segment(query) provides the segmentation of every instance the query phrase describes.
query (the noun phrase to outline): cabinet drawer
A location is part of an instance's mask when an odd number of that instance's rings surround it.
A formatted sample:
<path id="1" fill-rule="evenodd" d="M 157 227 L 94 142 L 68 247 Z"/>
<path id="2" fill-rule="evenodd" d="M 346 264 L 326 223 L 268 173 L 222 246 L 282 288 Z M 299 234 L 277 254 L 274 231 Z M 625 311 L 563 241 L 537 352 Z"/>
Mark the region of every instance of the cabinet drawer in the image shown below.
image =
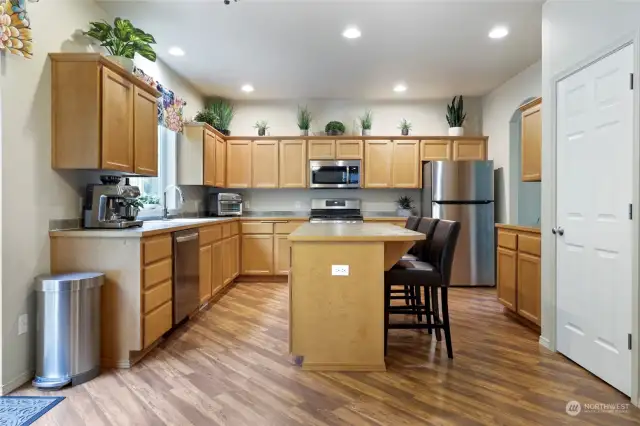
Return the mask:
<path id="1" fill-rule="evenodd" d="M 274 223 L 252 222 L 242 222 L 242 234 L 273 234 L 273 227 Z"/>
<path id="2" fill-rule="evenodd" d="M 147 289 L 151 287 L 164 281 L 170 280 L 172 277 L 172 259 L 168 258 L 155 264 L 148 266 L 144 268 L 144 288 Z"/>
<path id="3" fill-rule="evenodd" d="M 225 239 L 230 237 L 231 235 L 231 223 L 225 223 L 221 225 L 222 231 L 222 239 Z"/>
<path id="4" fill-rule="evenodd" d="M 200 228 L 199 233 L 199 240 L 200 246 L 203 246 L 219 240 L 222 238 L 222 230 L 221 226 L 212 226 L 204 228 Z"/>
<path id="5" fill-rule="evenodd" d="M 541 240 L 539 236 L 519 234 L 518 237 L 518 251 L 521 252 L 526 253 L 537 256 L 541 256 Z"/>
<path id="6" fill-rule="evenodd" d="M 144 324 L 143 347 L 146 348 L 158 339 L 166 332 L 170 330 L 172 326 L 172 305 L 171 301 L 167 301 L 154 311 L 144 316 Z"/>
<path id="7" fill-rule="evenodd" d="M 230 225 L 230 230 L 231 236 L 234 236 L 239 234 L 239 222 L 235 221 L 237 222 L 231 222 Z"/>
<path id="8" fill-rule="evenodd" d="M 172 253 L 172 238 L 170 234 L 148 239 L 144 243 L 144 264 L 146 265 L 167 257 L 171 257 Z"/>
<path id="9" fill-rule="evenodd" d="M 300 221 L 295 221 L 297 222 L 275 223 L 275 233 L 278 234 L 290 234 L 303 224 L 306 222 Z"/>
<path id="10" fill-rule="evenodd" d="M 498 233 L 498 246 L 514 250 L 518 249 L 517 248 L 517 234 L 510 232 L 500 231 Z"/>
<path id="11" fill-rule="evenodd" d="M 144 293 L 143 302 L 143 310 L 145 314 L 153 310 L 168 301 L 172 301 L 172 281 L 168 280 L 157 286 L 149 290 Z"/>

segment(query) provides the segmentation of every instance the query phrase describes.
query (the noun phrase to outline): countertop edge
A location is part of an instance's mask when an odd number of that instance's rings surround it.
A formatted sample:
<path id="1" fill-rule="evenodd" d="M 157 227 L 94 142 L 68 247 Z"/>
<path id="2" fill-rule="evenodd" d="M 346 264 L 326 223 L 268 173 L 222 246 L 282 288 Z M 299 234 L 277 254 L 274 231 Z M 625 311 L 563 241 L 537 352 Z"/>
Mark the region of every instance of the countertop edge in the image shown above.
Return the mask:
<path id="1" fill-rule="evenodd" d="M 496 228 L 516 231 L 527 232 L 541 234 L 541 229 L 538 227 L 533 227 L 517 225 L 506 224 L 496 223 L 495 226 Z"/>

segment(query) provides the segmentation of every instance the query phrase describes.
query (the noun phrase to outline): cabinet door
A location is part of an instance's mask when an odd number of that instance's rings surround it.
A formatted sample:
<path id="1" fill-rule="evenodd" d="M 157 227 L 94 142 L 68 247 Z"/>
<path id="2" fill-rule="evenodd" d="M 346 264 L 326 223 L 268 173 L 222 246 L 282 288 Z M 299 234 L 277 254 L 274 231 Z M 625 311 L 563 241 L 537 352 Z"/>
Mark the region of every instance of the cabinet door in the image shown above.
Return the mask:
<path id="1" fill-rule="evenodd" d="M 242 275 L 273 275 L 274 253 L 274 237 L 270 234 L 259 234 L 255 235 L 242 235 L 242 245 L 241 249 L 242 255 Z"/>
<path id="2" fill-rule="evenodd" d="M 211 263 L 212 275 L 211 281 L 212 291 L 212 295 L 214 295 L 222 289 L 224 284 L 223 267 L 223 244 L 222 240 L 212 244 L 212 259 Z"/>
<path id="3" fill-rule="evenodd" d="M 203 182 L 205 186 L 215 186 L 216 180 L 216 172 L 215 168 L 216 164 L 216 160 L 215 156 L 216 152 L 216 140 L 215 135 L 211 132 L 205 129 L 204 133 L 203 166 Z"/>
<path id="4" fill-rule="evenodd" d="M 390 141 L 365 141 L 365 162 L 364 166 L 365 176 L 365 188 L 389 188 L 393 186 L 392 175 L 393 143 Z"/>
<path id="5" fill-rule="evenodd" d="M 279 154 L 280 158 L 279 165 L 279 188 L 306 188 L 307 166 L 306 140 L 295 140 L 293 141 L 280 141 Z"/>
<path id="6" fill-rule="evenodd" d="M 457 140 L 453 141 L 453 161 L 478 160 L 486 160 L 484 139 L 479 139 L 477 140 Z"/>
<path id="7" fill-rule="evenodd" d="M 227 239 L 223 240 L 222 244 L 223 256 L 223 285 L 225 286 L 229 284 L 232 280 L 232 267 L 233 257 L 232 248 L 232 244 L 231 237 Z"/>
<path id="8" fill-rule="evenodd" d="M 263 140 L 259 141 L 253 141 L 252 146 L 252 188 L 278 188 L 278 164 L 279 160 L 278 155 L 278 141 L 274 140 Z"/>
<path id="9" fill-rule="evenodd" d="M 522 112 L 522 129 L 521 142 L 522 146 L 521 150 L 522 160 L 522 181 L 541 181 L 541 141 L 542 137 L 541 133 L 542 129 L 541 106 L 542 105 L 538 104 Z"/>
<path id="10" fill-rule="evenodd" d="M 363 140 L 336 140 L 336 159 L 341 160 L 361 160 L 363 157 Z"/>
<path id="11" fill-rule="evenodd" d="M 215 187 L 225 187 L 226 167 L 226 144 L 225 140 L 221 138 L 216 136 L 215 163 Z"/>
<path id="12" fill-rule="evenodd" d="M 103 66 L 102 71 L 102 145 L 101 149 L 103 169 L 130 172 L 134 172 L 134 151 L 133 100 L 134 88 L 131 82 Z"/>
<path id="13" fill-rule="evenodd" d="M 134 155 L 135 173 L 148 176 L 158 176 L 158 133 L 157 110 L 157 101 L 155 97 L 135 86 L 134 91 Z"/>
<path id="14" fill-rule="evenodd" d="M 421 162 L 419 156 L 420 152 L 419 141 L 403 140 L 399 141 L 394 141 L 393 162 L 393 187 L 398 188 L 420 188 L 420 166 Z"/>
<path id="15" fill-rule="evenodd" d="M 226 187 L 231 188 L 248 188 L 251 186 L 252 164 L 251 148 L 252 144 L 250 140 L 234 140 L 232 141 L 227 141 L 226 164 L 227 164 L 226 171 Z"/>
<path id="16" fill-rule="evenodd" d="M 512 311 L 516 311 L 516 304 L 517 256 L 517 252 L 515 251 L 498 247 L 497 250 L 497 290 L 499 302 Z"/>
<path id="17" fill-rule="evenodd" d="M 200 304 L 203 304 L 211 298 L 212 292 L 212 245 L 209 244 L 204 246 L 200 247 L 199 265 L 199 286 Z"/>
<path id="18" fill-rule="evenodd" d="M 288 239 L 288 235 L 275 235 L 275 250 L 274 255 L 275 275 L 288 275 L 290 268 L 290 250 L 291 244 Z"/>
<path id="19" fill-rule="evenodd" d="M 309 160 L 330 160 L 335 159 L 336 152 L 335 151 L 335 140 L 309 140 Z"/>
<path id="20" fill-rule="evenodd" d="M 540 257 L 535 256 L 518 251 L 517 260 L 517 313 L 540 326 L 541 294 L 541 261 Z"/>
<path id="21" fill-rule="evenodd" d="M 443 161 L 452 160 L 452 141 L 448 140 L 423 140 L 421 143 L 421 161 Z"/>
<path id="22" fill-rule="evenodd" d="M 231 251 L 232 255 L 231 264 L 231 274 L 232 280 L 239 276 L 240 272 L 240 237 L 241 236 L 237 235 L 231 238 Z"/>

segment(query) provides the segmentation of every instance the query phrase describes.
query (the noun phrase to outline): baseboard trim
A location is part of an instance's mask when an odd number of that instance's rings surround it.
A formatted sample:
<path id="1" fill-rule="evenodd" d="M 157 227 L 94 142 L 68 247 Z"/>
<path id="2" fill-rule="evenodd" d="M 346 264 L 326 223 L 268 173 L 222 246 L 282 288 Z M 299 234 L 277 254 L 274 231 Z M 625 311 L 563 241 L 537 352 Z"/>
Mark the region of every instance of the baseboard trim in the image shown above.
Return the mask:
<path id="1" fill-rule="evenodd" d="M 30 370 L 22 373 L 15 378 L 0 387 L 0 395 L 4 396 L 12 392 L 20 387 L 34 378 L 35 374 L 35 370 Z"/>
<path id="2" fill-rule="evenodd" d="M 553 351 L 552 346 L 550 340 L 545 337 L 541 335 L 539 338 L 539 344 L 547 349 L 551 351 Z"/>
<path id="3" fill-rule="evenodd" d="M 285 275 L 268 276 L 250 275 L 240 275 L 236 280 L 236 282 L 249 283 L 284 283 L 288 282 L 288 277 Z"/>

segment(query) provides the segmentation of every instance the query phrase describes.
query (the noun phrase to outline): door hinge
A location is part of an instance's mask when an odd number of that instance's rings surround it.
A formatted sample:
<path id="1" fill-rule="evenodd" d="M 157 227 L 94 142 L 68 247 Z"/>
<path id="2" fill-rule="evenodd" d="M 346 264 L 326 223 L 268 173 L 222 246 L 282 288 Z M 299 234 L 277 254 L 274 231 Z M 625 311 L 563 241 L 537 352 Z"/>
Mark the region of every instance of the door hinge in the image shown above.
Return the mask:
<path id="1" fill-rule="evenodd" d="M 632 73 L 630 73 L 630 89 L 633 90 L 634 88 L 634 74 Z"/>
<path id="2" fill-rule="evenodd" d="M 630 220 L 632 220 L 633 216 L 632 204 L 630 202 L 629 206 L 628 215 Z"/>
<path id="3" fill-rule="evenodd" d="M 630 334 L 628 334 L 628 349 L 631 350 L 632 348 L 632 335 Z"/>

